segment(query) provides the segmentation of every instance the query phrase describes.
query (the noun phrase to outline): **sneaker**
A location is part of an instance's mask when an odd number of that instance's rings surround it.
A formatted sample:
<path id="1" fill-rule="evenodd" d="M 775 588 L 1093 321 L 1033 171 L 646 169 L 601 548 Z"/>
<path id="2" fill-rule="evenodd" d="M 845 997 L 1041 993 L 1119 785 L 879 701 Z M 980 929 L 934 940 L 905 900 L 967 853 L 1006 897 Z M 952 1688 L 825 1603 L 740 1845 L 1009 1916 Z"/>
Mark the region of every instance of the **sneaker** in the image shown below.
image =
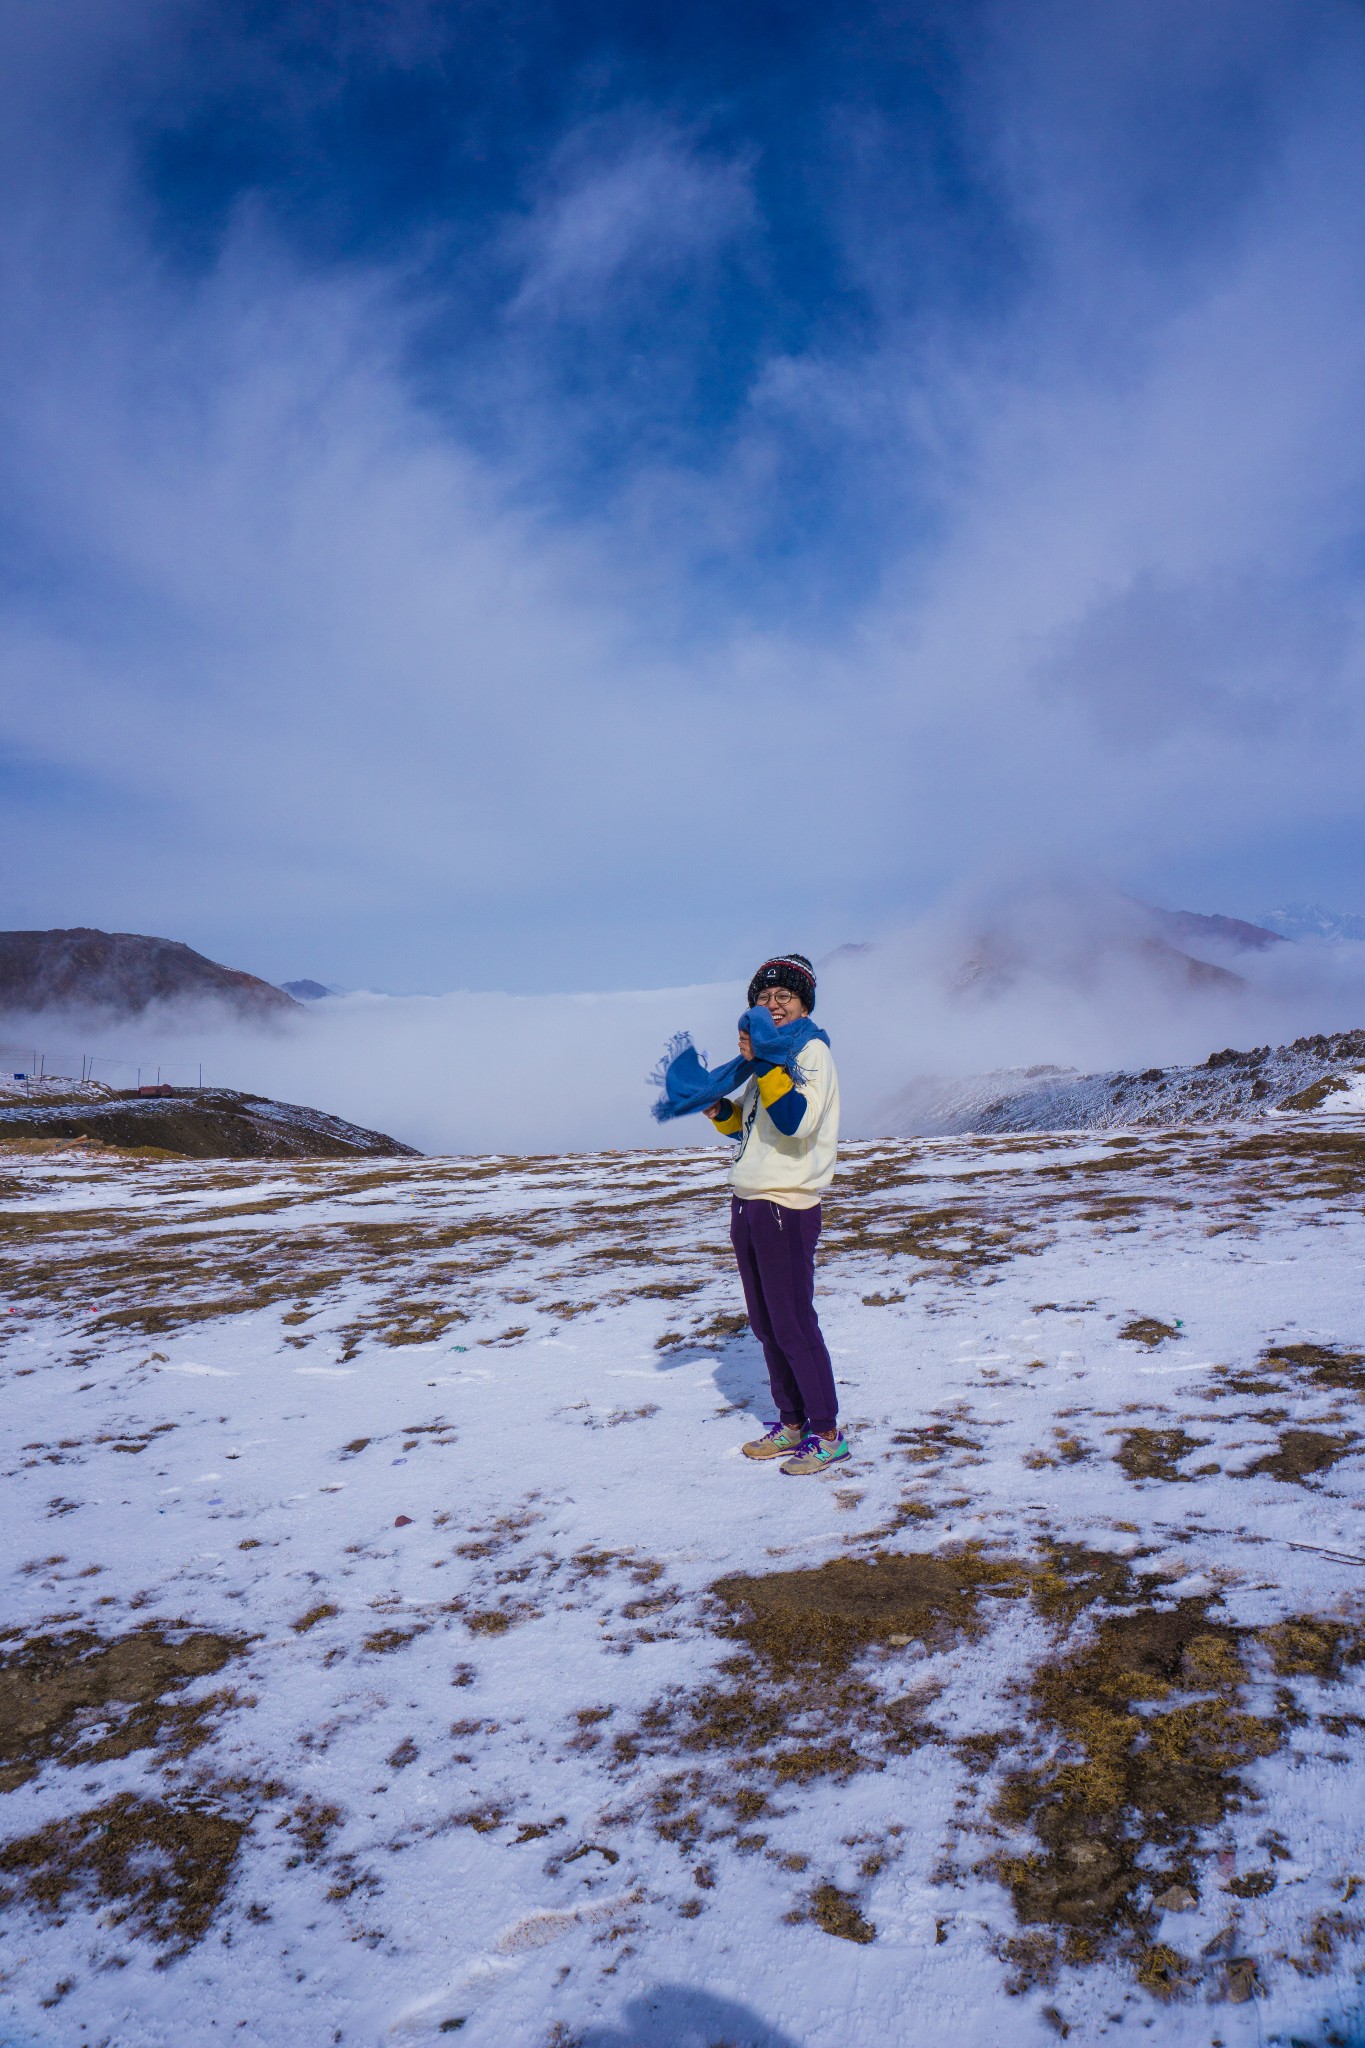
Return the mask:
<path id="1" fill-rule="evenodd" d="M 743 1444 L 742 1449 L 745 1456 L 752 1459 L 763 1460 L 786 1456 L 800 1447 L 804 1441 L 804 1433 L 799 1426 L 785 1424 L 778 1420 L 761 1437 Z"/>
<path id="2" fill-rule="evenodd" d="M 805 1476 L 821 1472 L 851 1456 L 850 1448 L 840 1432 L 831 1442 L 816 1434 L 807 1435 L 801 1442 L 794 1455 L 786 1460 L 780 1467 L 782 1473 L 789 1476 Z"/>

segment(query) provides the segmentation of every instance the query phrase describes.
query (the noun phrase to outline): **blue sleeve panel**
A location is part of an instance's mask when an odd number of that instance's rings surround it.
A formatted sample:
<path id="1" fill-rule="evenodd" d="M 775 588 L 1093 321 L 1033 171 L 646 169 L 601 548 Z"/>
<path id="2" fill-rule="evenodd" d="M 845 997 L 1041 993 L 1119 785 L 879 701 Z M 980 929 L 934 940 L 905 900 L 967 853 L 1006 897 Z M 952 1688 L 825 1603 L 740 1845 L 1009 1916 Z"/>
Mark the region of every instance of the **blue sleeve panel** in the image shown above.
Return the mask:
<path id="1" fill-rule="evenodd" d="M 795 1136 L 808 1107 L 807 1099 L 803 1092 L 793 1087 L 773 1102 L 766 1105 L 769 1117 L 779 1132 L 786 1136 Z"/>

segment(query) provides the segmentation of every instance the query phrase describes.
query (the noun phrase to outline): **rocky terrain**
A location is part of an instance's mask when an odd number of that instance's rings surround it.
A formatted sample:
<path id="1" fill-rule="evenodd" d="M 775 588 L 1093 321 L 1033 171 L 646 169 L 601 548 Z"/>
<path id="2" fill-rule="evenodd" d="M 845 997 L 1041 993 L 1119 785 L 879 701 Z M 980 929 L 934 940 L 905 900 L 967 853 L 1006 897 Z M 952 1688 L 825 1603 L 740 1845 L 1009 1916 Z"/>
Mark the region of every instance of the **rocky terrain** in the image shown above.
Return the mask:
<path id="1" fill-rule="evenodd" d="M 29 1016 L 56 1010 L 124 1017 L 140 1015 L 155 1005 L 219 1005 L 244 1018 L 258 1021 L 298 1014 L 299 1006 L 290 995 L 255 976 L 220 965 L 182 943 L 155 937 L 74 927 L 66 930 L 0 932 L 0 1013 Z"/>
<path id="2" fill-rule="evenodd" d="M 1291 1112 L 1359 1110 L 1365 1091 L 1365 1030 L 1305 1037 L 1287 1046 L 1217 1051 L 1197 1066 L 1082 1075 L 1053 1067 L 1002 1071 L 955 1080 L 929 1078 L 911 1085 L 886 1105 L 881 1118 L 889 1135 L 937 1134 L 1156 1127 L 1274 1117 Z"/>

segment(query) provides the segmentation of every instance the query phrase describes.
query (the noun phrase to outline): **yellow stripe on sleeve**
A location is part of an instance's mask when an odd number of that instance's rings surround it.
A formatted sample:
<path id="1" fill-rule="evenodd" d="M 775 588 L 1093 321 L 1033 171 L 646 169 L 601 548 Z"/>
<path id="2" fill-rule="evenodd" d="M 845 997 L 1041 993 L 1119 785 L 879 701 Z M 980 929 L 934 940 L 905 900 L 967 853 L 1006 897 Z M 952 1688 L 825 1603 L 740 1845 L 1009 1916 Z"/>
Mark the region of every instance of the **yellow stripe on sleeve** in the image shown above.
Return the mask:
<path id="1" fill-rule="evenodd" d="M 773 1104 L 791 1091 L 794 1085 L 790 1074 L 782 1068 L 774 1067 L 767 1073 L 757 1078 L 757 1087 L 760 1098 L 765 1108 L 771 1108 Z"/>

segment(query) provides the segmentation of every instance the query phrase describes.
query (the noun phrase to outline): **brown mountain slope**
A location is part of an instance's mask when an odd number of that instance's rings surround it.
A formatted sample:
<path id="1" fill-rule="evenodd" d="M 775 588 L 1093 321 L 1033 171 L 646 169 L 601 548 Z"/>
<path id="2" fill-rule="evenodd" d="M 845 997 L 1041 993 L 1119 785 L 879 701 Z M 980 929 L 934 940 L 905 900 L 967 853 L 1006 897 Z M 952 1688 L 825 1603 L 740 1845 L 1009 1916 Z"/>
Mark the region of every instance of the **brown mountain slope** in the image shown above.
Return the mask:
<path id="1" fill-rule="evenodd" d="M 1247 921 L 1219 914 L 1203 914 L 1184 911 L 1169 911 L 1145 905 L 1166 937 L 1183 949 L 1197 951 L 1200 946 L 1209 944 L 1239 951 L 1265 951 L 1288 943 L 1281 934 Z"/>
<path id="2" fill-rule="evenodd" d="M 192 1158 L 344 1158 L 419 1156 L 413 1148 L 393 1138 L 314 1109 L 226 1089 L 178 1090 L 167 1098 L 148 1100 L 124 1094 L 102 1102 L 18 1103 L 0 1107 L 0 1144 L 38 1140 L 83 1141 L 123 1148 L 147 1147 Z"/>
<path id="3" fill-rule="evenodd" d="M 255 976 L 217 964 L 180 942 L 146 936 L 78 928 L 62 930 L 0 932 L 0 1012 L 29 1013 L 52 1009 L 97 1010 L 132 1016 L 159 1002 L 217 1002 L 253 1019 L 299 1013 L 300 1006 L 288 995 Z"/>

